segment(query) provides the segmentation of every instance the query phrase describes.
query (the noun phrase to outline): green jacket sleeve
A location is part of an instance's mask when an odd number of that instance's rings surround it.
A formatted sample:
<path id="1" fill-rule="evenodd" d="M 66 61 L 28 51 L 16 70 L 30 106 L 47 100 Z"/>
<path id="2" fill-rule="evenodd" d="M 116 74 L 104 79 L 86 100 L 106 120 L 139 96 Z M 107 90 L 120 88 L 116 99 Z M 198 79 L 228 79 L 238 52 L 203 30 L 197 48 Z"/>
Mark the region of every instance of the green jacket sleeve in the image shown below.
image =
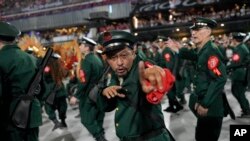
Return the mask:
<path id="1" fill-rule="evenodd" d="M 179 50 L 179 55 L 182 59 L 186 59 L 194 61 L 197 61 L 198 56 L 197 55 L 197 54 L 194 49 L 191 49 L 185 48 L 184 47 Z"/>
<path id="2" fill-rule="evenodd" d="M 220 74 L 220 75 L 215 73 L 214 71 L 208 68 L 208 74 L 210 79 L 210 83 L 208 87 L 207 92 L 203 100 L 199 103 L 205 107 L 210 107 L 210 106 L 219 94 L 221 94 L 221 93 L 224 88 L 224 84 L 225 86 L 227 76 L 226 75 L 226 69 L 222 61 L 220 60 L 219 59 L 219 64 L 217 68 L 219 70 Z M 218 59 L 218 56 L 217 57 Z"/>
<path id="3" fill-rule="evenodd" d="M 246 62 L 248 59 L 244 51 L 244 50 L 239 49 L 235 49 L 232 57 L 232 62 L 231 60 L 230 65 L 227 66 L 227 69 L 232 69 L 240 67 L 244 67 L 242 66 L 245 60 Z"/>
<path id="4" fill-rule="evenodd" d="M 2 96 L 2 81 L 1 72 L 0 74 L 0 100 Z"/>
<path id="5" fill-rule="evenodd" d="M 173 70 L 175 61 L 173 52 L 168 48 L 165 48 L 162 53 L 161 62 L 162 66 L 161 64 L 161 67 L 170 69 L 172 71 Z"/>
<path id="6" fill-rule="evenodd" d="M 91 64 L 85 57 L 85 60 L 83 61 L 82 62 L 80 70 L 81 71 L 84 73 L 84 82 L 80 81 L 79 82 L 77 91 L 75 95 L 78 99 L 84 94 L 84 90 L 85 90 L 89 82 L 91 74 L 92 69 Z"/>
<path id="7" fill-rule="evenodd" d="M 116 107 L 117 101 L 116 97 L 114 98 L 109 99 L 102 95 L 102 93 L 99 93 L 101 94 L 97 96 L 97 106 L 100 110 L 105 112 L 109 112 L 115 109 Z M 112 74 L 109 86 L 117 85 L 117 82 L 114 76 L 114 74 Z"/>

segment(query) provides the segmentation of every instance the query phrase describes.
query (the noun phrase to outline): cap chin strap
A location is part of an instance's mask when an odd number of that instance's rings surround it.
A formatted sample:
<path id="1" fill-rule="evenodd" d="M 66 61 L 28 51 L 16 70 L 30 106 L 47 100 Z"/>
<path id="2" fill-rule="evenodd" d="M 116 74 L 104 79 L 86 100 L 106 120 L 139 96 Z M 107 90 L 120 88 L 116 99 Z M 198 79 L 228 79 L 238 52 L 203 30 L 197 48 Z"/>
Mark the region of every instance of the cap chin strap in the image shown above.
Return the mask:
<path id="1" fill-rule="evenodd" d="M 114 42 L 116 43 L 111 43 L 106 46 L 106 48 L 108 48 L 116 46 L 123 46 L 121 45 L 125 46 L 128 46 L 129 48 L 130 44 L 131 43 L 125 42 Z"/>

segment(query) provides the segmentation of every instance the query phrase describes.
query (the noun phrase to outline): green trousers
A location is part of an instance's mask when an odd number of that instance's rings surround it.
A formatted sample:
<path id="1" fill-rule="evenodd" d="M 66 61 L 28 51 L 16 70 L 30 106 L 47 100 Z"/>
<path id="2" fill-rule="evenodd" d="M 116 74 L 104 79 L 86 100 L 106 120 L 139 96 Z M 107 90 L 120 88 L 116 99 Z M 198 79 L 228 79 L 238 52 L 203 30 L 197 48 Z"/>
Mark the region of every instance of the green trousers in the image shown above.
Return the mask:
<path id="1" fill-rule="evenodd" d="M 38 141 L 39 127 L 28 129 L 21 129 L 13 127 L 12 126 L 10 130 L 8 130 L 8 140 L 6 141 Z"/>
<path id="2" fill-rule="evenodd" d="M 223 117 L 199 117 L 197 121 L 195 136 L 196 141 L 218 141 L 220 134 L 222 125 Z"/>
<path id="3" fill-rule="evenodd" d="M 57 109 L 58 111 L 60 120 L 61 119 L 65 119 L 66 117 L 67 106 L 66 97 L 64 96 L 60 97 L 56 97 L 54 101 L 53 105 L 52 105 L 45 103 L 45 110 L 48 115 L 50 120 L 52 120 L 57 119 L 56 114 L 57 113 L 55 113 Z"/>
<path id="4" fill-rule="evenodd" d="M 232 81 L 232 87 L 231 89 L 232 93 L 239 103 L 241 108 L 244 114 L 245 113 L 250 112 L 249 102 L 246 97 L 245 93 L 246 91 L 246 87 L 247 87 L 245 83 L 242 81 Z"/>

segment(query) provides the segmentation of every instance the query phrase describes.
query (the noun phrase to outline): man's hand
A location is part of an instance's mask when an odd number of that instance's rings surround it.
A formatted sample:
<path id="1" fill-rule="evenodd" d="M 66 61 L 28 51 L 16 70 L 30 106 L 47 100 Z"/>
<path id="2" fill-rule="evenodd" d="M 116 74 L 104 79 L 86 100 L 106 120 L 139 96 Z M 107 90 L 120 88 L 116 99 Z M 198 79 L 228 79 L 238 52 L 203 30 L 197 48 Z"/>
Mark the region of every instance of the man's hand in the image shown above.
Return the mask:
<path id="1" fill-rule="evenodd" d="M 195 109 L 199 115 L 205 117 L 203 116 L 207 116 L 208 110 L 208 108 L 206 108 L 201 105 L 197 103 L 195 105 Z"/>
<path id="2" fill-rule="evenodd" d="M 180 51 L 178 50 L 183 46 L 178 42 L 169 38 L 167 41 L 165 41 L 166 46 L 170 48 L 172 50 L 176 52 Z"/>
<path id="3" fill-rule="evenodd" d="M 70 97 L 70 102 L 69 100 L 70 105 L 76 105 L 77 101 L 77 98 L 75 96 L 71 96 L 73 97 Z"/>
<path id="4" fill-rule="evenodd" d="M 140 81 L 142 88 L 142 89 L 145 93 L 149 93 L 153 91 L 154 90 L 158 89 L 162 90 L 163 89 L 162 78 L 166 77 L 165 76 L 165 73 L 163 69 L 161 67 L 157 66 L 150 66 L 149 68 L 145 68 L 144 63 L 145 62 L 141 62 L 143 61 L 139 62 L 139 75 Z M 149 85 L 150 84 L 152 85 Z"/>
<path id="5" fill-rule="evenodd" d="M 121 86 L 110 86 L 106 88 L 105 88 L 102 93 L 102 94 L 108 98 L 108 99 L 113 98 L 117 96 L 118 97 L 124 98 L 125 96 L 125 94 L 121 94 L 116 91 L 122 88 Z"/>

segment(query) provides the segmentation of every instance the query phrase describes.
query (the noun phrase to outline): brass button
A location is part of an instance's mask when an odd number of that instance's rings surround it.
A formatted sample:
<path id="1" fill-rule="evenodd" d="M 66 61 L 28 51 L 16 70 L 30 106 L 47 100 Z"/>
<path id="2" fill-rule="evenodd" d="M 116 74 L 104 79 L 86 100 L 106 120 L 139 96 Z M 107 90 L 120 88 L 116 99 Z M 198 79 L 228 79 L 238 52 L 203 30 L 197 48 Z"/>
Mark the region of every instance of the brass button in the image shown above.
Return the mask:
<path id="1" fill-rule="evenodd" d="M 120 126 L 118 125 L 120 124 L 116 123 L 116 127 Z"/>
<path id="2" fill-rule="evenodd" d="M 120 109 L 117 107 L 116 110 L 117 111 Z"/>

